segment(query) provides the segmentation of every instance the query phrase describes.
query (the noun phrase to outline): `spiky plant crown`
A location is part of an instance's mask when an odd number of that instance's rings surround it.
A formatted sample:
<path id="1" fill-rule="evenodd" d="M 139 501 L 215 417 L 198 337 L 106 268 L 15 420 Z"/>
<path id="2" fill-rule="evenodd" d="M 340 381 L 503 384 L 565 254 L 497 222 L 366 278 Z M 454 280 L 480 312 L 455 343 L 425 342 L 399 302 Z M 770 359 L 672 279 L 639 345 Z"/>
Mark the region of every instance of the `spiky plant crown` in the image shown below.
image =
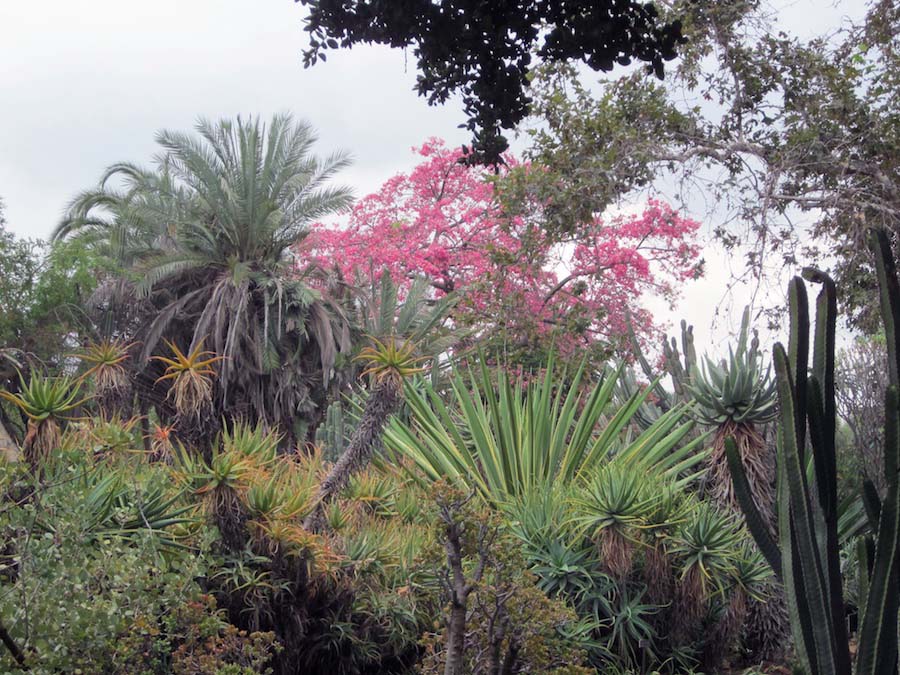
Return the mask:
<path id="1" fill-rule="evenodd" d="M 697 502 L 692 514 L 678 529 L 673 538 L 672 552 L 681 559 L 682 578 L 688 577 L 689 573 L 698 572 L 703 591 L 724 592 L 727 580 L 735 578 L 735 561 L 738 557 L 743 534 L 731 514 L 719 510 L 704 502 Z"/>
<path id="2" fill-rule="evenodd" d="M 204 407 L 211 402 L 213 393 L 211 379 L 217 374 L 212 365 L 224 358 L 211 352 L 202 350 L 204 341 L 202 338 L 194 349 L 188 353 L 182 352 L 177 345 L 167 340 L 165 342 L 171 352 L 171 357 L 153 356 L 152 359 L 159 361 L 166 366 L 164 374 L 157 381 L 170 380 L 174 381 L 167 396 L 174 398 L 175 408 L 180 415 L 199 417 Z"/>
<path id="3" fill-rule="evenodd" d="M 31 421 L 38 423 L 51 418 L 61 418 L 72 411 L 84 402 L 86 398 L 78 399 L 82 382 L 66 377 L 47 377 L 34 374 L 26 385 L 20 372 L 20 391 L 17 395 L 6 391 L 0 391 L 0 397 L 19 408 Z"/>
<path id="4" fill-rule="evenodd" d="M 410 340 L 400 341 L 393 336 L 382 340 L 372 337 L 372 344 L 362 349 L 356 359 L 365 363 L 366 367 L 362 374 L 370 376 L 375 384 L 383 384 L 388 383 L 399 389 L 402 379 L 423 371 L 419 365 L 424 359 L 415 355 L 415 343 Z"/>
<path id="5" fill-rule="evenodd" d="M 129 351 L 135 343 L 127 343 L 119 339 L 104 339 L 99 342 L 95 342 L 88 345 L 83 353 L 77 354 L 77 357 L 89 367 L 82 377 L 87 378 L 93 378 L 97 391 L 101 393 L 120 389 L 127 384 L 127 373 L 123 364 L 129 357 Z"/>
<path id="6" fill-rule="evenodd" d="M 749 342 L 749 307 L 744 311 L 737 349 L 729 348 L 729 357 L 718 365 L 707 356 L 700 367 L 694 367 L 688 389 L 699 405 L 696 411 L 699 421 L 711 426 L 718 426 L 728 422 L 740 424 L 763 423 L 774 418 L 776 411 L 775 384 L 768 369 L 764 370 L 756 338 Z"/>
<path id="7" fill-rule="evenodd" d="M 614 578 L 623 580 L 631 570 L 635 545 L 640 543 L 635 533 L 644 526 L 642 517 L 648 505 L 648 499 L 642 488 L 643 474 L 630 468 L 621 468 L 609 463 L 600 469 L 596 475 L 585 487 L 582 494 L 573 498 L 573 505 L 581 512 L 573 519 L 595 543 L 604 569 Z"/>
<path id="8" fill-rule="evenodd" d="M 735 584 L 750 597 L 760 601 L 767 601 L 765 590 L 773 578 L 773 572 L 763 556 L 756 546 L 746 540 L 741 544 L 740 553 L 735 559 L 733 572 Z"/>

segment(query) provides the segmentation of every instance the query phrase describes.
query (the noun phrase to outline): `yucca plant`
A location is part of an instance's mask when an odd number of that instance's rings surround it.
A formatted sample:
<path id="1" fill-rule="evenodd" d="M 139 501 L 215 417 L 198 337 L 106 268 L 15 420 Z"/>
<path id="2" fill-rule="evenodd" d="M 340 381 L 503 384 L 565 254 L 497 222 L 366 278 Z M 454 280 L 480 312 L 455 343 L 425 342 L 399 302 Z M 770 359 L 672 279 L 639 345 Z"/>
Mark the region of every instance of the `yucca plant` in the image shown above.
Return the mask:
<path id="1" fill-rule="evenodd" d="M 380 446 L 382 434 L 389 419 L 398 410 L 402 397 L 404 379 L 421 371 L 421 358 L 416 355 L 415 344 L 408 340 L 400 341 L 393 337 L 382 340 L 372 337 L 372 343 L 364 348 L 356 358 L 365 364 L 363 376 L 368 377 L 370 384 L 369 393 L 358 424 L 344 452 L 332 468 L 320 487 L 318 499 L 319 505 L 304 523 L 309 529 L 317 530 L 325 525 L 324 508 L 346 485 L 351 476 L 365 467 Z"/>
<path id="2" fill-rule="evenodd" d="M 156 381 L 172 380 L 168 395 L 174 402 L 175 409 L 179 416 L 188 422 L 192 420 L 199 421 L 201 414 L 212 403 L 212 379 L 216 374 L 213 364 L 222 360 L 222 356 L 217 356 L 212 352 L 203 350 L 203 338 L 192 350 L 185 354 L 175 343 L 165 340 L 172 356 L 153 356 L 152 359 L 160 362 L 166 366 L 164 374 Z"/>
<path id="3" fill-rule="evenodd" d="M 24 459 L 36 470 L 49 457 L 50 453 L 59 446 L 62 426 L 68 418 L 86 399 L 79 398 L 81 383 L 68 377 L 52 377 L 33 374 L 27 385 L 20 372 L 20 391 L 17 395 L 6 391 L 0 391 L 0 397 L 19 408 L 28 419 L 27 431 L 23 445 Z"/>
<path id="4" fill-rule="evenodd" d="M 572 484 L 593 474 L 600 466 L 610 461 L 644 470 L 647 475 L 664 475 L 683 487 L 699 476 L 705 456 L 701 438 L 683 443 L 693 425 L 682 406 L 661 416 L 653 425 L 630 440 L 625 432 L 651 388 L 636 392 L 625 404 L 613 408 L 613 391 L 622 368 L 610 370 L 600 382 L 588 386 L 584 365 L 570 375 L 555 376 L 555 364 L 551 357 L 543 377 L 532 378 L 527 385 L 521 377 L 513 379 L 501 368 L 491 369 L 482 359 L 469 370 L 456 372 L 451 379 L 450 403 L 427 381 L 405 386 L 409 423 L 394 419 L 385 432 L 385 447 L 399 458 L 406 458 L 409 474 L 424 485 L 446 479 L 476 492 L 497 507 L 535 490 L 546 491 L 555 483 Z"/>

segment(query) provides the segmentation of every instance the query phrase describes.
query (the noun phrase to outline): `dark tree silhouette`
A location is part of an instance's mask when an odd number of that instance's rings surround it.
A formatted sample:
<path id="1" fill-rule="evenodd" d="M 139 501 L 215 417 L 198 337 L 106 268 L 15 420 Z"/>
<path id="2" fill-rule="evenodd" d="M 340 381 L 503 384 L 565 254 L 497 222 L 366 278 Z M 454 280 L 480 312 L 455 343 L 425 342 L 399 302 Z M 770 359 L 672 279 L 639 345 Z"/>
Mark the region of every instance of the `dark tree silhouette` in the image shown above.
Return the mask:
<path id="1" fill-rule="evenodd" d="M 460 92 L 468 121 L 463 125 L 474 133 L 469 161 L 473 163 L 497 163 L 508 144 L 500 130 L 514 128 L 528 113 L 529 67 L 535 55 L 544 61 L 581 60 L 595 70 L 611 71 L 615 64 L 628 65 L 634 58 L 646 63 L 660 79 L 663 75 L 663 62 L 674 58 L 676 45 L 683 40 L 679 21 L 662 21 L 653 5 L 632 0 L 508 0 L 488 2 L 479 0 L 297 0 L 310 9 L 305 28 L 310 34 L 309 48 L 303 53 L 306 67 L 326 58 L 327 49 L 349 48 L 358 43 L 375 43 L 404 48 L 413 46 L 420 73 L 415 89 L 432 104 L 444 103 L 451 94 Z"/>

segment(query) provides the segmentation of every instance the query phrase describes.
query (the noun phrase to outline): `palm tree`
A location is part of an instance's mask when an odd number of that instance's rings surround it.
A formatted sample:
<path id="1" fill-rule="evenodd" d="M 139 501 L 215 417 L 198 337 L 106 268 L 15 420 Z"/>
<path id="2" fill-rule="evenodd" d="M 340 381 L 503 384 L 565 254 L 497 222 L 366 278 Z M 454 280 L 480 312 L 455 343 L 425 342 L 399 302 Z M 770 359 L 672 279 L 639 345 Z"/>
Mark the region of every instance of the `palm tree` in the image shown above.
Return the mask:
<path id="1" fill-rule="evenodd" d="M 310 222 L 349 207 L 351 196 L 349 189 L 325 185 L 349 160 L 340 152 L 321 160 L 309 153 L 316 138 L 308 124 L 295 122 L 289 115 L 276 115 L 266 126 L 257 119 L 196 123 L 197 135 L 162 130 L 156 137 L 162 149 L 154 172 L 128 164 L 115 164 L 106 171 L 98 189 L 77 197 L 54 237 L 83 236 L 121 262 L 132 278 L 127 292 L 144 305 L 128 339 L 140 342 L 138 385 L 164 415 L 174 416 L 158 383 L 162 367 L 153 360 L 164 337 L 183 351 L 195 351 L 202 342 L 220 359 L 215 386 L 215 407 L 208 419 L 245 417 L 269 426 L 278 425 L 290 440 L 306 438 L 309 424 L 321 414 L 338 355 L 349 349 L 349 328 L 342 309 L 313 286 L 314 270 L 298 271 L 290 249 L 305 237 Z"/>

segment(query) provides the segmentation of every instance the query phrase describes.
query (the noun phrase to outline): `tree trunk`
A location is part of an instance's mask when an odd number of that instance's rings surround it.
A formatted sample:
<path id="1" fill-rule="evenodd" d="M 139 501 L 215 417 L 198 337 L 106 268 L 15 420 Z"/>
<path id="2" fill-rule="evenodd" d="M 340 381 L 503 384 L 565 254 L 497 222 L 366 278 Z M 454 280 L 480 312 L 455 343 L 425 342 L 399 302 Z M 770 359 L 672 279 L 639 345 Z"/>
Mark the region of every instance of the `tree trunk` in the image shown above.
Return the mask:
<path id="1" fill-rule="evenodd" d="M 0 622 L 0 642 L 2 642 L 15 660 L 21 670 L 26 671 L 30 670 L 26 662 L 26 657 L 7 631 L 4 625 Z"/>
<path id="2" fill-rule="evenodd" d="M 445 524 L 445 548 L 450 576 L 449 580 L 450 614 L 447 629 L 445 670 L 444 675 L 465 675 L 466 626 L 468 598 L 474 586 L 468 583 L 464 575 L 463 560 L 462 526 L 448 508 L 441 507 L 441 517 Z"/>
<path id="3" fill-rule="evenodd" d="M 772 535 L 777 537 L 775 486 L 775 454 L 771 443 L 767 441 L 763 429 L 757 429 L 753 424 L 726 422 L 717 429 L 713 445 L 710 470 L 712 499 L 720 506 L 731 510 L 742 518 L 742 512 L 737 502 L 730 473 L 724 454 L 724 440 L 730 436 L 734 438 L 746 472 L 753 499 Z M 740 630 L 736 633 L 744 650 L 752 655 L 753 660 L 777 660 L 782 658 L 790 641 L 790 629 L 786 603 L 782 586 L 774 580 L 767 583 L 768 596 L 766 600 L 749 599 Z"/>
<path id="4" fill-rule="evenodd" d="M 325 507 L 347 484 L 351 476 L 366 466 L 381 440 L 381 436 L 388 419 L 398 409 L 401 399 L 399 386 L 393 380 L 383 380 L 374 387 L 366 403 L 360 423 L 354 432 L 345 451 L 334 465 L 320 487 L 315 508 L 305 520 L 304 527 L 311 531 L 320 531 L 325 525 Z"/>
<path id="5" fill-rule="evenodd" d="M 453 600 L 451 604 L 450 616 L 448 624 L 447 653 L 445 664 L 444 675 L 465 675 L 465 641 L 467 609 L 465 599 L 461 602 Z"/>

